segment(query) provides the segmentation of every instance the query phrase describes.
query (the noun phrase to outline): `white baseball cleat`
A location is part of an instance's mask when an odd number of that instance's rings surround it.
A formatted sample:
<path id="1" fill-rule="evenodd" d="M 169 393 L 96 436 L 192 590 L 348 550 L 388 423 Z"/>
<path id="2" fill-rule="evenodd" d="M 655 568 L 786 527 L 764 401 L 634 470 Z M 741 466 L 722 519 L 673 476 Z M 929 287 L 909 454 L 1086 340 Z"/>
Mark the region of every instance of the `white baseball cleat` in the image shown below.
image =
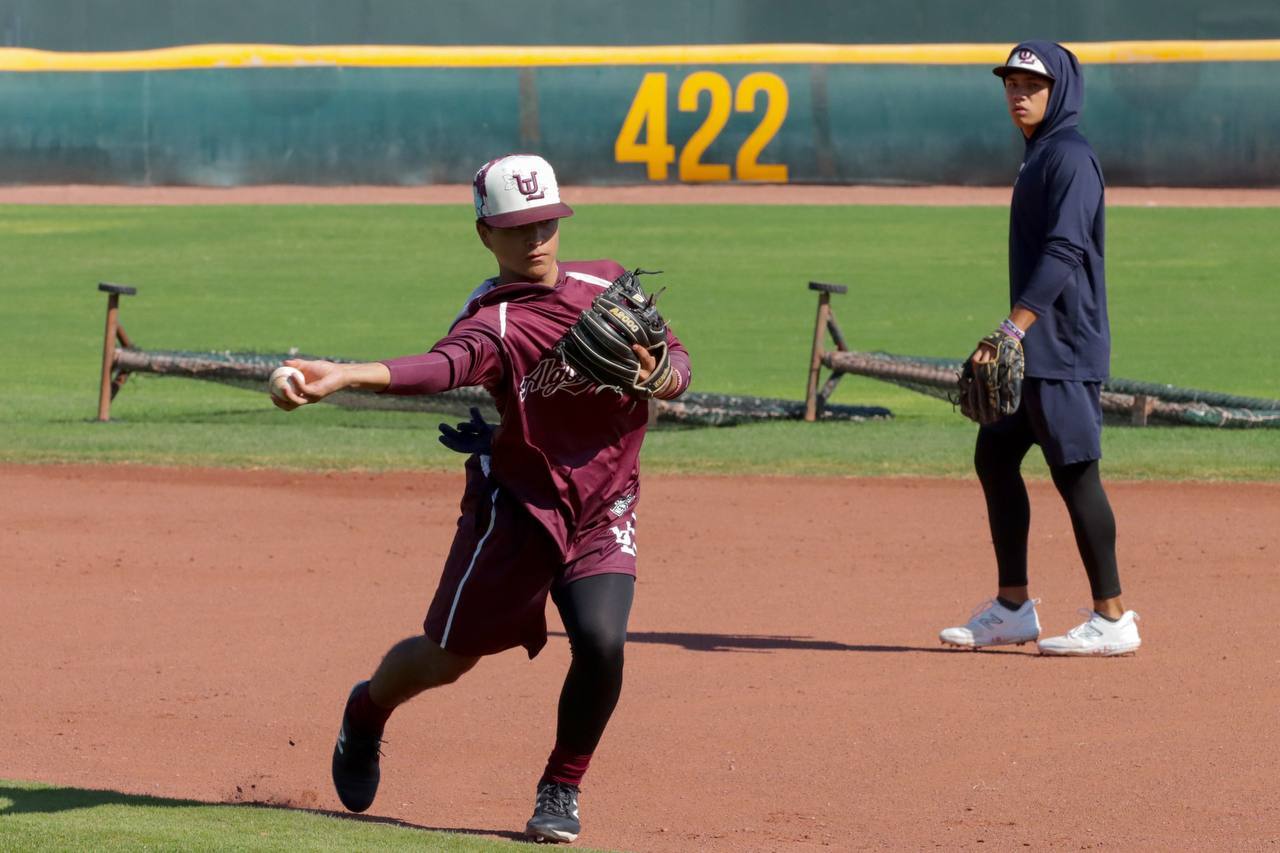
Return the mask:
<path id="1" fill-rule="evenodd" d="M 1086 621 L 1068 631 L 1065 635 L 1047 638 L 1038 642 L 1039 652 L 1044 655 L 1103 656 L 1114 656 L 1134 653 L 1142 644 L 1137 627 L 1138 615 L 1133 611 L 1127 611 L 1114 623 L 1091 610 L 1082 608 L 1079 612 L 1088 617 Z"/>
<path id="2" fill-rule="evenodd" d="M 1039 599 L 1032 599 L 1025 602 L 1016 610 L 1010 610 L 995 599 L 991 599 L 978 606 L 966 625 L 943 629 L 938 636 L 943 644 L 972 649 L 998 645 L 1021 644 L 1037 640 L 1040 633 L 1040 626 L 1035 607 Z"/>

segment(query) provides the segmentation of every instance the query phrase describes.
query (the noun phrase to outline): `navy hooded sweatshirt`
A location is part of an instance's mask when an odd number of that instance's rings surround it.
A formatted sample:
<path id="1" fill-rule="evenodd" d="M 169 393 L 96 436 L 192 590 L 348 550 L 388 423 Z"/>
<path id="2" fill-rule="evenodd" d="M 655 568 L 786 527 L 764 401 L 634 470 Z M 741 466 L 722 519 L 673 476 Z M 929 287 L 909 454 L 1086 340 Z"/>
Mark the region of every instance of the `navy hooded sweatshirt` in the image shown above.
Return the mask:
<path id="1" fill-rule="evenodd" d="M 1038 318 L 1023 340 L 1027 376 L 1052 380 L 1101 381 L 1109 376 L 1110 340 L 1104 273 L 1104 181 L 1101 167 L 1088 141 L 1076 130 L 1083 103 L 1083 79 L 1077 57 L 1057 43 L 1027 40 L 1014 50 L 1030 49 L 1055 78 L 1044 118 L 1026 143 L 1025 155 L 1014 187 L 1011 204 L 1009 246 L 1010 303 L 1032 310 Z"/>

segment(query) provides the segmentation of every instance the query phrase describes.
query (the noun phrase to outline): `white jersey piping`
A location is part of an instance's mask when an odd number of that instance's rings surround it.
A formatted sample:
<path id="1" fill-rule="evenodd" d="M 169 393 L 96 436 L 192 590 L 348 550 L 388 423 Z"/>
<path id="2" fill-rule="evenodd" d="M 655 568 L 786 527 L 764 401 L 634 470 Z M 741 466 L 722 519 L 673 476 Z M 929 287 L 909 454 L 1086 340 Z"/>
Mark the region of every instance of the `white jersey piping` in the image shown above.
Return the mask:
<path id="1" fill-rule="evenodd" d="M 604 288 L 611 286 L 612 282 L 596 276 L 576 271 L 566 272 L 566 276 L 575 278 L 587 283 L 595 285 Z"/>
<path id="2" fill-rule="evenodd" d="M 457 588 L 440 642 L 442 648 L 446 647 L 453 621 L 462 591 L 474 567 L 483 546 L 494 529 L 496 518 L 496 502 L 498 495 L 498 488 L 491 493 L 490 521 L 486 531 L 477 544 L 469 565 Z"/>

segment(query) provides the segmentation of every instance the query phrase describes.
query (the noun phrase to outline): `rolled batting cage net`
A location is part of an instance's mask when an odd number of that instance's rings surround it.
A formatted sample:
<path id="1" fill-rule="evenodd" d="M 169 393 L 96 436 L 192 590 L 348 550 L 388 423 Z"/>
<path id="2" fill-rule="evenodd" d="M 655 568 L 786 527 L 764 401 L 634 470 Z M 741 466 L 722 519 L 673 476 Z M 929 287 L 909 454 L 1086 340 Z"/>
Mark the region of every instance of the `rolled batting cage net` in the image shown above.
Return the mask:
<path id="1" fill-rule="evenodd" d="M 313 359 L 321 357 L 291 353 L 163 351 L 122 347 L 114 352 L 114 363 L 116 374 L 142 373 L 200 379 L 263 392 L 272 371 L 286 359 L 297 358 Z M 674 426 L 722 426 L 773 420 L 800 420 L 804 414 L 805 402 L 752 396 L 689 392 L 674 400 L 656 400 L 658 424 Z M 465 415 L 472 406 L 478 407 L 491 419 L 497 418 L 492 399 L 482 387 L 467 387 L 428 396 L 405 396 L 344 391 L 330 396 L 325 401 L 345 408 L 411 411 Z M 828 405 L 821 414 L 824 420 L 850 421 L 883 420 L 893 417 L 888 409 L 872 406 Z M 351 359 L 327 358 L 338 363 L 353 363 Z"/>
<path id="2" fill-rule="evenodd" d="M 1135 420 L 1139 412 L 1143 421 L 1172 425 L 1210 426 L 1228 428 L 1280 428 L 1280 400 L 1239 396 L 1216 392 L 1177 387 L 1173 385 L 1113 378 L 1104 382 L 1101 397 L 1103 413 L 1115 419 Z M 883 352 L 841 351 L 825 351 L 821 355 L 822 364 L 837 374 L 855 374 L 883 380 L 923 394 L 950 401 L 955 397 L 957 380 L 963 361 L 949 359 L 900 355 Z"/>

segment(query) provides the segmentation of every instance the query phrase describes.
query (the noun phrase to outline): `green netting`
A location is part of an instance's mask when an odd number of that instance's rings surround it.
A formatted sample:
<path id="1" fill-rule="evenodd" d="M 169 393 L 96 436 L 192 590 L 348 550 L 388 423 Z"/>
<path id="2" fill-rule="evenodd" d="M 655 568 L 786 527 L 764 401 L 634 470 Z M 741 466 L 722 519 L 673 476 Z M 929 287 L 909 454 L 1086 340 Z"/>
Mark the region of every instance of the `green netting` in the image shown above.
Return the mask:
<path id="1" fill-rule="evenodd" d="M 1280 428 L 1280 400 L 1248 397 L 1114 377 L 1103 384 L 1102 409 L 1113 420 L 1142 420 L 1136 415 L 1145 410 L 1145 419 L 1154 423 L 1235 428 Z M 272 370 L 287 358 L 319 358 L 294 352 L 284 353 L 163 351 L 125 349 L 117 350 L 116 370 L 203 379 L 261 392 Z M 849 373 L 868 376 L 943 400 L 950 400 L 961 364 L 960 360 L 879 352 L 840 351 L 824 353 L 823 363 L 838 375 Z M 723 426 L 769 420 L 798 420 L 804 416 L 804 402 L 742 395 L 689 392 L 676 401 L 656 401 L 658 425 Z M 497 417 L 490 395 L 481 388 L 460 388 L 437 395 L 415 397 L 349 392 L 338 392 L 326 401 L 346 408 L 438 412 L 465 415 L 470 407 L 477 406 L 491 418 Z M 892 418 L 890 410 L 875 406 L 824 405 L 819 412 L 822 420 L 860 421 Z M 329 358 L 340 363 L 351 359 Z"/>
<path id="2" fill-rule="evenodd" d="M 160 351 L 125 348 L 116 352 L 117 371 L 134 372 L 208 380 L 262 392 L 272 371 L 288 358 L 314 359 L 323 357 L 290 352 L 286 353 Z M 684 426 L 724 426 L 769 420 L 798 420 L 804 416 L 804 402 L 749 396 L 690 392 L 673 401 L 656 401 L 657 424 Z M 470 407 L 477 406 L 491 421 L 497 417 L 490 395 L 480 387 L 457 389 L 432 396 L 402 396 L 343 391 L 333 395 L 325 401 L 347 408 L 364 409 L 388 409 L 465 415 Z M 821 414 L 824 420 L 857 421 L 890 419 L 892 412 L 882 407 L 832 405 Z M 327 358 L 334 362 L 350 363 L 351 359 Z"/>

